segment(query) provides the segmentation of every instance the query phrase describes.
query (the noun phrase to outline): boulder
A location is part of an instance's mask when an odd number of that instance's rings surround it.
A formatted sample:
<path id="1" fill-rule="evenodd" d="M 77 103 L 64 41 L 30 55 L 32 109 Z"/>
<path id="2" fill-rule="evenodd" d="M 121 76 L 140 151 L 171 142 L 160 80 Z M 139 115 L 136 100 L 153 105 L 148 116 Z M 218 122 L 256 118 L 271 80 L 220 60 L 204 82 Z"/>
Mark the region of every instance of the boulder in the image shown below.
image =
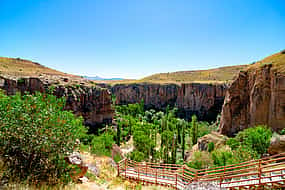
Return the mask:
<path id="1" fill-rule="evenodd" d="M 270 145 L 268 149 L 268 153 L 272 155 L 281 153 L 285 152 L 285 135 L 274 135 L 271 139 Z"/>
<path id="2" fill-rule="evenodd" d="M 211 133 L 204 136 L 198 139 L 197 146 L 198 146 L 198 150 L 201 151 L 207 151 L 208 149 L 208 144 L 211 142 L 213 142 L 215 146 L 215 148 L 220 147 L 226 144 L 227 139 L 228 139 L 227 137 L 216 132 L 211 132 Z"/>

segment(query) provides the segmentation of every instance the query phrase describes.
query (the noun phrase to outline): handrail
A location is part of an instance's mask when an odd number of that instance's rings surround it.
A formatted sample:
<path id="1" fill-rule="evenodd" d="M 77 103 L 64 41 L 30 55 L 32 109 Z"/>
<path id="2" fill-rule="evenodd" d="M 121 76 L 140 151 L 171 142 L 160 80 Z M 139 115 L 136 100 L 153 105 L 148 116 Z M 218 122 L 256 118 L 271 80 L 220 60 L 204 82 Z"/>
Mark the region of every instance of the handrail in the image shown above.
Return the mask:
<path id="1" fill-rule="evenodd" d="M 245 186 L 249 187 L 257 185 L 263 185 L 267 183 L 277 183 L 273 185 L 280 185 L 280 181 L 285 183 L 285 153 L 279 154 L 264 158 L 230 165 L 198 170 L 191 168 L 183 163 L 183 165 L 177 164 L 168 164 L 145 162 L 138 162 L 125 158 L 117 163 L 118 175 L 126 178 L 135 180 L 143 183 L 168 186 L 177 189 L 183 189 L 194 181 L 207 181 L 209 182 L 214 181 L 219 182 L 220 186 L 227 188 L 238 186 Z M 271 180 L 272 173 L 276 173 L 272 177 L 277 180 Z"/>

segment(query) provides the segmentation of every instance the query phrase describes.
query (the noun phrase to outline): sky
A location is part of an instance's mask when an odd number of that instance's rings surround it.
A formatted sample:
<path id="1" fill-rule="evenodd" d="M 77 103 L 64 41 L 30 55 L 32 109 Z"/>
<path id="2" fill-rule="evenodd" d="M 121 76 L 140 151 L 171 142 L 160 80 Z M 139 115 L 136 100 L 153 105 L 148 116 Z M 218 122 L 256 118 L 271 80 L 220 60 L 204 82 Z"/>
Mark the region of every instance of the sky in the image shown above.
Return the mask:
<path id="1" fill-rule="evenodd" d="M 156 73 L 186 70 L 208 69 L 223 66 L 245 64 L 259 60 L 271 54 L 285 49 L 285 0 L 0 0 L 0 56 L 9 57 L 18 57 L 35 61 L 52 68 L 68 73 L 109 78 L 114 77 L 137 79 Z"/>

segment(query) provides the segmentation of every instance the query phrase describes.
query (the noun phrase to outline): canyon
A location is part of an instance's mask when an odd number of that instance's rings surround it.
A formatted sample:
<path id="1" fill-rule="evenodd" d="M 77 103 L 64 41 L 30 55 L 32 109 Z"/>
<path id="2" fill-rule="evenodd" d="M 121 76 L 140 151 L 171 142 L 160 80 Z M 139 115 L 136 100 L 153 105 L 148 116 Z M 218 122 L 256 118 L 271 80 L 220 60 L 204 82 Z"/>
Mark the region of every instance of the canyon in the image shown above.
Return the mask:
<path id="1" fill-rule="evenodd" d="M 33 93 L 36 91 L 46 92 L 52 85 L 54 89 L 53 93 L 58 97 L 66 97 L 66 102 L 65 109 L 73 111 L 77 115 L 83 116 L 86 125 L 92 127 L 111 123 L 114 113 L 112 106 L 112 95 L 116 97 L 116 104 L 119 105 L 138 103 L 143 100 L 146 109 L 164 110 L 169 106 L 178 108 L 178 116 L 189 120 L 193 114 L 197 115 L 199 120 L 214 121 L 219 113 L 221 113 L 221 120 L 219 128 L 219 133 L 229 136 L 233 136 L 238 132 L 244 129 L 258 125 L 267 125 L 275 131 L 281 131 L 285 126 L 285 50 L 248 66 L 232 67 L 227 67 L 220 70 L 198 71 L 194 72 L 195 76 L 199 76 L 199 80 L 206 80 L 202 82 L 186 81 L 179 83 L 172 81 L 171 83 L 160 81 L 164 79 L 164 74 L 155 75 L 148 80 L 152 81 L 129 81 L 125 83 L 116 82 L 112 84 L 86 80 L 81 77 L 59 72 L 26 60 L 7 58 L 0 58 L 0 69 L 1 75 L 0 82 L 0 86 L 9 96 L 18 92 L 24 93 L 26 91 Z M 193 72 L 181 73 L 177 72 L 173 74 L 170 73 L 166 75 L 182 82 L 182 78 L 189 80 L 195 80 L 190 77 L 186 78 L 184 74 L 193 74 Z M 223 71 L 229 72 L 226 78 L 220 78 Z M 238 75 L 232 81 L 231 78 L 236 74 Z"/>
<path id="2" fill-rule="evenodd" d="M 138 103 L 143 100 L 145 105 L 145 109 L 165 110 L 168 106 L 171 108 L 175 107 L 178 108 L 178 116 L 189 120 L 194 113 L 201 120 L 214 121 L 219 113 L 221 111 L 225 95 L 227 89 L 227 85 L 223 84 L 201 84 L 197 83 L 179 84 L 171 84 L 137 83 L 133 84 L 116 84 L 113 86 L 109 86 L 109 88 L 112 93 L 116 98 L 116 104 L 120 105 Z"/>

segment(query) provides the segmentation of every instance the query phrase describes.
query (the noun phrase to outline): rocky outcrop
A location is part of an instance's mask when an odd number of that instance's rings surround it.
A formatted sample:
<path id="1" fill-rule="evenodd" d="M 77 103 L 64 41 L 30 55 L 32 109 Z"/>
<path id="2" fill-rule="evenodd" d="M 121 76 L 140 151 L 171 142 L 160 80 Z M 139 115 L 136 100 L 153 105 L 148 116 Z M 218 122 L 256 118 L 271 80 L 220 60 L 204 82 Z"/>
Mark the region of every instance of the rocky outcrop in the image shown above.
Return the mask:
<path id="1" fill-rule="evenodd" d="M 145 107 L 148 109 L 152 108 L 153 109 L 162 110 L 169 106 L 178 108 L 178 116 L 189 119 L 193 114 L 197 115 L 199 119 L 212 121 L 216 119 L 217 114 L 220 113 L 226 92 L 227 86 L 223 84 L 203 84 L 193 83 L 177 85 L 175 84 L 158 84 L 142 83 L 140 84 L 120 84 L 114 85 L 111 89 L 112 93 L 116 96 L 116 103 L 120 105 L 124 104 L 128 104 L 137 103 L 144 99 Z"/>
<path id="2" fill-rule="evenodd" d="M 282 153 L 284 153 L 285 149 L 285 135 L 275 135 L 277 136 L 273 136 L 271 139 L 270 145 L 268 149 L 268 153 L 272 155 Z"/>
<path id="3" fill-rule="evenodd" d="M 210 142 L 214 143 L 214 147 L 217 148 L 224 146 L 227 143 L 225 142 L 229 139 L 227 137 L 220 134 L 216 132 L 210 132 L 212 133 L 202 136 L 204 137 L 199 138 L 197 144 L 199 152 L 200 151 L 208 151 L 208 145 Z"/>
<path id="4" fill-rule="evenodd" d="M 285 76 L 275 65 L 262 63 L 258 68 L 253 68 L 246 71 L 240 72 L 238 76 L 231 85 L 226 94 L 221 116 L 220 131 L 223 134 L 231 136 L 244 129 L 257 125 L 267 125 L 275 131 L 279 131 L 285 127 Z M 279 54 L 279 59 L 281 59 Z M 279 68 L 280 64 L 278 64 Z"/>
<path id="5" fill-rule="evenodd" d="M 95 87 L 79 85 L 65 85 L 67 86 L 53 84 L 54 88 L 53 94 L 59 97 L 66 97 L 66 102 L 65 109 L 73 111 L 77 115 L 81 115 L 84 119 L 85 125 L 93 127 L 105 123 L 111 123 L 113 114 L 113 110 L 111 106 L 111 95 L 108 89 L 103 89 L 99 87 Z M 18 92 L 22 93 L 27 92 L 33 93 L 37 91 L 42 92 L 46 92 L 51 84 L 38 78 L 22 78 L 15 80 L 2 77 L 0 79 L 0 88 L 6 91 L 7 95 L 12 95 Z"/>

